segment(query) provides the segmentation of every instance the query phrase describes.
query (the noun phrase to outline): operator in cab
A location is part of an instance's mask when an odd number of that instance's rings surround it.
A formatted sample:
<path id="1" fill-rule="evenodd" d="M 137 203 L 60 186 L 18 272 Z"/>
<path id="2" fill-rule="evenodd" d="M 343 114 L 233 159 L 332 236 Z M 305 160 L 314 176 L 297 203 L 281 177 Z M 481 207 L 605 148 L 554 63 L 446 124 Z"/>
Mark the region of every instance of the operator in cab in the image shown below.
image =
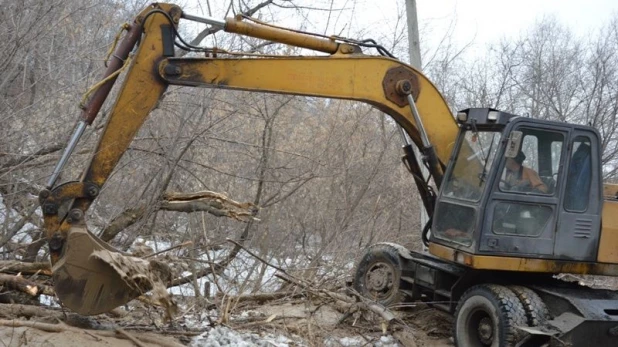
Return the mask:
<path id="1" fill-rule="evenodd" d="M 548 193 L 548 188 L 540 178 L 537 172 L 530 168 L 523 166 L 523 163 L 526 158 L 525 154 L 520 150 L 516 157 L 512 158 L 507 158 L 505 165 L 506 172 L 505 181 L 507 185 L 507 190 L 526 192 L 535 191 L 542 193 Z"/>

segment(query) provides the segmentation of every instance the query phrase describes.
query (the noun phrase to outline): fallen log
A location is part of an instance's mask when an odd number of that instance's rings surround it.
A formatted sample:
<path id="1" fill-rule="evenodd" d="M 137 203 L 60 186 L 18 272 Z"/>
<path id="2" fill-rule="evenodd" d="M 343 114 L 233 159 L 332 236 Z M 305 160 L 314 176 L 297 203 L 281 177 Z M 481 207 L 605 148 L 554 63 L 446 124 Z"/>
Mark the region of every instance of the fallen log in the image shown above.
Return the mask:
<path id="1" fill-rule="evenodd" d="M 48 276 L 51 276 L 51 265 L 47 262 L 22 262 L 14 260 L 4 260 L 0 262 L 0 272 L 5 273 L 9 273 L 36 274 L 40 274 Z"/>
<path id="2" fill-rule="evenodd" d="M 51 309 L 39 306 L 26 305 L 18 304 L 0 304 L 0 317 L 13 319 L 17 317 L 21 317 L 29 319 L 35 317 L 47 318 L 51 318 L 61 320 L 63 320 L 67 317 L 64 313 L 58 310 Z"/>
<path id="3" fill-rule="evenodd" d="M 284 299 L 289 298 L 296 298 L 300 297 L 305 294 L 300 291 L 287 291 L 285 292 L 265 293 L 261 293 L 249 294 L 226 298 L 226 300 L 230 300 L 237 303 L 251 301 L 260 304 L 265 302 Z"/>
<path id="4" fill-rule="evenodd" d="M 53 288 L 46 285 L 35 282 L 27 279 L 19 275 L 0 274 L 0 285 L 7 289 L 17 290 L 21 292 L 25 293 L 31 296 L 35 297 L 42 294 L 54 296 Z"/>

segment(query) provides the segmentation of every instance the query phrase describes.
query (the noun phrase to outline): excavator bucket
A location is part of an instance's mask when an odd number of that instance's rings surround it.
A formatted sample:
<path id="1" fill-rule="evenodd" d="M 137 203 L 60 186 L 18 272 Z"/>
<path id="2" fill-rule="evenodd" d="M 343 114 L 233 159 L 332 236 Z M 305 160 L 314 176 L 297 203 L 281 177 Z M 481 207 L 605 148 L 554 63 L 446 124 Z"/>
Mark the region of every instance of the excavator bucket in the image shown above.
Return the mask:
<path id="1" fill-rule="evenodd" d="M 56 294 L 64 306 L 82 315 L 93 315 L 107 312 L 124 304 L 147 291 L 152 287 L 148 281 L 134 281 L 131 271 L 124 271 L 114 264 L 110 259 L 134 259 L 149 264 L 147 262 L 138 258 L 129 257 L 113 248 L 88 231 L 85 225 L 77 225 L 70 228 L 67 236 L 63 253 L 59 259 L 52 267 L 54 286 Z M 135 270 L 135 267 L 128 266 L 123 269 L 131 268 Z"/>

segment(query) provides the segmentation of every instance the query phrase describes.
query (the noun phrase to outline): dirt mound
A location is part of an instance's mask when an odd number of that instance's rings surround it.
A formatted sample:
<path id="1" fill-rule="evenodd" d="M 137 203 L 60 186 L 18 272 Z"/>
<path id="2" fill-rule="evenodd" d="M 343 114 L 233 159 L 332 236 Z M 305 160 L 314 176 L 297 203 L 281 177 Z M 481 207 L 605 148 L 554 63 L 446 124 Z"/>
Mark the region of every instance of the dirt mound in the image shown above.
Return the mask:
<path id="1" fill-rule="evenodd" d="M 31 346 L 60 347 L 81 347 L 85 346 L 92 347 L 107 347 L 111 346 L 118 347 L 153 346 L 159 347 L 164 346 L 183 346 L 173 338 L 158 334 L 135 332 L 128 333 L 134 339 L 139 342 L 139 344 L 123 335 L 109 331 L 104 334 L 97 330 L 73 329 L 66 330 L 61 328 L 58 332 L 52 332 L 34 327 L 0 327 L 0 344 L 7 347 Z M 118 334 L 118 337 L 112 336 L 112 334 Z"/>

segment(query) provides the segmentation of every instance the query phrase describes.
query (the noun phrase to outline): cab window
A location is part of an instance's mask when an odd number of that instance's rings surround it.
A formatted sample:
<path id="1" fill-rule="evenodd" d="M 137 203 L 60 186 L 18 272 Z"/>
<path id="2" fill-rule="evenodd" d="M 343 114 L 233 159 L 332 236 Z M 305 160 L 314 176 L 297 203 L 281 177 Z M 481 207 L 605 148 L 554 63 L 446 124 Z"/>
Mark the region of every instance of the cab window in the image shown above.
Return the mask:
<path id="1" fill-rule="evenodd" d="M 522 144 L 517 154 L 514 158 L 504 158 L 504 167 L 501 177 L 499 187 L 501 191 L 506 192 L 547 195 L 554 195 L 556 182 L 559 174 L 564 138 L 563 134 L 557 132 L 542 130 L 522 128 L 523 137 Z"/>
<path id="2" fill-rule="evenodd" d="M 472 236 L 477 217 L 478 205 L 481 199 L 500 145 L 501 133 L 497 132 L 484 132 L 470 131 L 465 133 L 465 138 L 456 156 L 453 168 L 449 176 L 445 179 L 444 188 L 442 192 L 442 199 L 437 206 L 433 232 L 435 236 L 468 246 L 472 243 Z"/>
<path id="3" fill-rule="evenodd" d="M 591 144 L 590 139 L 586 136 L 578 136 L 573 140 L 571 157 L 570 159 L 567 177 L 567 183 L 564 202 L 564 209 L 571 212 L 583 212 L 587 210 L 588 206 L 591 181 L 592 176 L 591 155 Z"/>
<path id="4" fill-rule="evenodd" d="M 445 183 L 444 192 L 444 196 L 461 200 L 474 201 L 479 201 L 486 184 L 488 177 L 488 173 L 495 159 L 501 139 L 501 133 L 497 132 L 472 132 L 470 131 L 465 134 L 465 140 L 455 160 L 455 164 L 452 173 Z"/>

